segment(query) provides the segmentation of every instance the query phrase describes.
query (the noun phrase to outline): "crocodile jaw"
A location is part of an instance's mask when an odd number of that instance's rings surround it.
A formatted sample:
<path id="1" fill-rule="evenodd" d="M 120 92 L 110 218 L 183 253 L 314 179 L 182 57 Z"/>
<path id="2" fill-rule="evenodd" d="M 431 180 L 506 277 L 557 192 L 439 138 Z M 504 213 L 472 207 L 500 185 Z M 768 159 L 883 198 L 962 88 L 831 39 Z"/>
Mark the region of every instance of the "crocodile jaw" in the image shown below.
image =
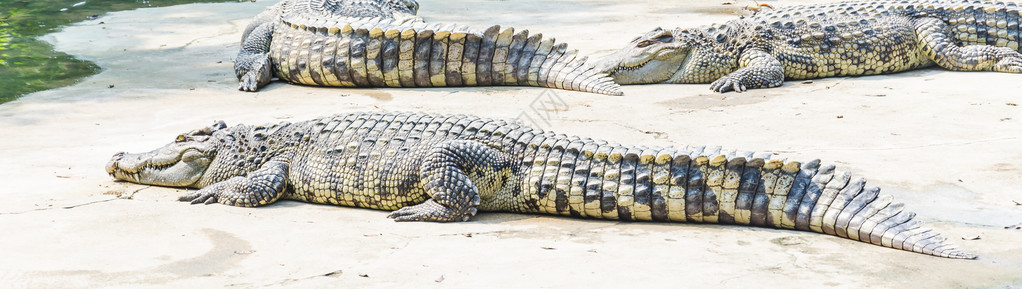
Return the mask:
<path id="1" fill-rule="evenodd" d="M 122 152 L 115 154 L 106 166 L 106 171 L 115 179 L 142 184 L 179 187 L 187 187 L 195 185 L 209 166 L 213 157 L 209 152 L 205 144 L 195 142 L 187 143 L 174 142 L 164 147 L 150 152 L 135 154 L 131 154 Z"/>
<path id="2" fill-rule="evenodd" d="M 685 51 L 674 49 L 646 50 L 635 53 L 627 49 L 609 56 L 597 63 L 597 69 L 613 78 L 617 84 L 644 84 L 663 83 L 668 81 L 680 70 L 688 55 Z"/>
<path id="3" fill-rule="evenodd" d="M 686 41 L 677 39 L 671 31 L 656 28 L 642 36 L 638 37 L 622 49 L 606 57 L 597 63 L 596 69 L 609 75 L 617 84 L 638 84 L 661 83 L 667 82 L 682 69 L 683 65 L 689 57 L 690 47 Z"/>

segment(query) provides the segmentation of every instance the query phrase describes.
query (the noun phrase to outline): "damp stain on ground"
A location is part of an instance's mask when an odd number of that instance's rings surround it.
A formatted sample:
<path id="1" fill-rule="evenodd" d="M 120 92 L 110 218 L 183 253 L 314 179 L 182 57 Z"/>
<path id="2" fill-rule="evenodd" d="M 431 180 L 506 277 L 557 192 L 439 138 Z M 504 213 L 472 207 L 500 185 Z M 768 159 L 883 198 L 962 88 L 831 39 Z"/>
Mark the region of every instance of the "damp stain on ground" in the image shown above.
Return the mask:
<path id="1" fill-rule="evenodd" d="M 241 2 L 237 0 L 138 0 L 132 1 L 112 0 L 14 0 L 4 1 L 0 8 L 0 103 L 8 102 L 26 94 L 38 91 L 72 85 L 84 78 L 100 72 L 101 68 L 93 63 L 55 50 L 52 45 L 38 38 L 63 26 L 86 20 L 102 19 L 107 12 L 194 3 L 227 2 Z"/>

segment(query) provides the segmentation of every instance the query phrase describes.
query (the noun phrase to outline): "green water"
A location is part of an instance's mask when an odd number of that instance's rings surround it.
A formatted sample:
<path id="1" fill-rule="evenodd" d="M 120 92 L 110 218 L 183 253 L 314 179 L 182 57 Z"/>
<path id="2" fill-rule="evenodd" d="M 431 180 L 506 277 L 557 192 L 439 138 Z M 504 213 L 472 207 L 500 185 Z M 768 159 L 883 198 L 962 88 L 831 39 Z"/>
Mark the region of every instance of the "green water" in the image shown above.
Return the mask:
<path id="1" fill-rule="evenodd" d="M 146 7 L 158 7 L 201 2 L 240 2 L 238 0 L 63 0 L 0 0 L 0 103 L 11 101 L 27 93 L 71 85 L 85 77 L 98 73 L 101 69 L 94 64 L 54 50 L 50 44 L 35 38 L 54 31 L 64 25 L 98 17 L 101 21 L 105 12 L 127 10 Z"/>

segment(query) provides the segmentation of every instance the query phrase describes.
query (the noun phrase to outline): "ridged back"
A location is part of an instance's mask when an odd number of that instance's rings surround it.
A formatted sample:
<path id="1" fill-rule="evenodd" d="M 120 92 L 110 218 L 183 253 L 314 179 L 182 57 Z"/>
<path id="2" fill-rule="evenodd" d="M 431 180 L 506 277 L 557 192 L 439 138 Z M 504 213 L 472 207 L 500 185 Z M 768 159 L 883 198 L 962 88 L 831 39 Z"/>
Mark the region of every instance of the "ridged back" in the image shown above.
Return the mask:
<path id="1" fill-rule="evenodd" d="M 360 18 L 372 18 L 379 17 L 391 19 L 398 17 L 400 18 L 411 17 L 416 14 L 418 5 L 415 0 L 285 0 L 278 3 L 285 18 L 294 15 L 299 15 L 328 18 L 337 17 Z"/>
<path id="2" fill-rule="evenodd" d="M 879 17 L 898 15 L 915 18 L 922 17 L 933 17 L 941 20 L 949 26 L 951 34 L 965 45 L 980 44 L 1011 48 L 1022 52 L 1019 42 L 1022 37 L 1019 20 L 1020 8 L 1017 3 L 1005 2 L 976 1 L 972 0 L 934 1 L 893 0 L 891 1 L 849 1 L 833 3 L 785 7 L 774 10 L 766 10 L 753 16 L 750 20 L 766 24 L 777 23 L 782 26 L 830 22 L 834 19 L 848 19 L 847 23 L 830 23 L 826 25 L 843 25 L 858 21 L 877 22 Z"/>
<path id="3" fill-rule="evenodd" d="M 503 145 L 506 140 L 503 135 L 510 130 L 519 131 L 522 126 L 516 122 L 483 118 L 467 115 L 441 115 L 395 112 L 393 113 L 356 113 L 331 116 L 311 121 L 309 130 L 315 137 L 314 144 L 318 146 L 327 146 L 343 148 L 350 144 L 356 146 L 369 145 L 358 149 L 364 151 L 381 151 L 376 145 L 386 145 L 385 149 L 436 143 L 448 140 L 464 140 L 468 139 L 495 142 L 494 145 Z"/>

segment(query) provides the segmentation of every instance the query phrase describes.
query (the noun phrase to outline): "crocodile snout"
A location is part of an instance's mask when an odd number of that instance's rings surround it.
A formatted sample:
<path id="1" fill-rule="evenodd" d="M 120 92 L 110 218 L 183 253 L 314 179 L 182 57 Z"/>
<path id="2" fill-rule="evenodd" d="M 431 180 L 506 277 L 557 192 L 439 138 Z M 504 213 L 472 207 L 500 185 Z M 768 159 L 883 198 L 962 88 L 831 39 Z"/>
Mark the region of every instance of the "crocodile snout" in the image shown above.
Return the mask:
<path id="1" fill-rule="evenodd" d="M 118 162 L 122 159 L 125 154 L 125 152 L 118 152 L 112 156 L 111 160 L 106 164 L 105 168 L 107 173 L 113 175 L 115 171 L 117 168 Z"/>

